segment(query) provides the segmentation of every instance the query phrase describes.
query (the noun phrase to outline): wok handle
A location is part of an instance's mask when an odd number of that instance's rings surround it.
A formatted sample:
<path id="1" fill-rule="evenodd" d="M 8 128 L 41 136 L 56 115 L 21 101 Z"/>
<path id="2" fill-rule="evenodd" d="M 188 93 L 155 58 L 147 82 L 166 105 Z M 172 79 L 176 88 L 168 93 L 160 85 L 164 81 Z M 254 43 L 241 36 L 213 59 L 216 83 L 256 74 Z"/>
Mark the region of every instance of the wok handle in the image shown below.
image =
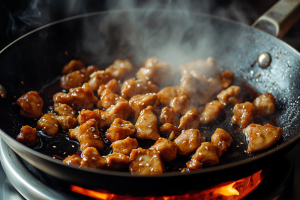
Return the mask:
<path id="1" fill-rule="evenodd" d="M 276 37 L 280 38 L 284 36 L 285 34 L 294 24 L 300 17 L 300 0 L 282 0 L 278 2 L 267 11 L 260 17 L 256 20 L 252 26 L 254 28 L 256 28 L 264 31 Z"/>

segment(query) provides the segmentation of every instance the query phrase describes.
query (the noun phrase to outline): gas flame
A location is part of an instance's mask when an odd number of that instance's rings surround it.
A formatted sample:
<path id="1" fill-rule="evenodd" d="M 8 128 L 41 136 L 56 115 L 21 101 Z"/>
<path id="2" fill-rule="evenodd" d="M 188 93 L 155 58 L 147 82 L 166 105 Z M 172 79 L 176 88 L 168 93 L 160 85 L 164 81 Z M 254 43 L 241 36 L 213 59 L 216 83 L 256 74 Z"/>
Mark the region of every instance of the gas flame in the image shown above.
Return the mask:
<path id="1" fill-rule="evenodd" d="M 220 195 L 227 196 L 239 195 L 239 193 L 233 186 L 235 185 L 236 181 L 228 185 L 226 185 L 222 187 L 216 188 L 213 193 L 216 194 Z"/>
<path id="2" fill-rule="evenodd" d="M 113 199 L 115 195 L 110 193 L 97 191 L 86 189 L 78 186 L 72 185 L 71 186 L 71 191 L 91 197 L 96 199 L 105 200 L 111 200 Z"/>

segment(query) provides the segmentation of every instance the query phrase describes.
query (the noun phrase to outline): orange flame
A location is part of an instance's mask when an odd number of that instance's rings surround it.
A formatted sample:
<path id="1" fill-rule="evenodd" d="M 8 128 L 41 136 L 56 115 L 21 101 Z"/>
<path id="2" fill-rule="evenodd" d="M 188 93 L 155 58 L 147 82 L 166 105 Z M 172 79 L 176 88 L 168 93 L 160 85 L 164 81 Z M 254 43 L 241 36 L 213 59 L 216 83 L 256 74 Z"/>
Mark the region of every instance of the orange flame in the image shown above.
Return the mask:
<path id="1" fill-rule="evenodd" d="M 86 189 L 78 186 L 72 185 L 71 186 L 71 191 L 88 196 L 96 199 L 103 200 L 111 200 L 113 199 L 115 195 L 113 194 L 111 194 L 106 192 L 102 192 Z"/>
<path id="2" fill-rule="evenodd" d="M 235 185 L 236 181 L 228 185 L 226 185 L 222 187 L 216 188 L 213 193 L 216 194 L 222 195 L 224 196 L 228 196 L 239 195 L 239 193 L 233 186 Z"/>

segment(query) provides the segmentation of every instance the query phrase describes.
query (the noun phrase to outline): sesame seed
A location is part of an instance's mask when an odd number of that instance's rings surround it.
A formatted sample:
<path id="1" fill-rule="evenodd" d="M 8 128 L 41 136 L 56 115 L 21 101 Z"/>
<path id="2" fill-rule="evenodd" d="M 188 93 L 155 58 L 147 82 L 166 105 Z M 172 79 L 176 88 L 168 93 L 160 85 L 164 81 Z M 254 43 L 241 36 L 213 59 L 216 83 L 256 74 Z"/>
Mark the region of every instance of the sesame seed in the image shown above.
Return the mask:
<path id="1" fill-rule="evenodd" d="M 53 146 L 54 150 L 56 147 L 57 146 Z"/>

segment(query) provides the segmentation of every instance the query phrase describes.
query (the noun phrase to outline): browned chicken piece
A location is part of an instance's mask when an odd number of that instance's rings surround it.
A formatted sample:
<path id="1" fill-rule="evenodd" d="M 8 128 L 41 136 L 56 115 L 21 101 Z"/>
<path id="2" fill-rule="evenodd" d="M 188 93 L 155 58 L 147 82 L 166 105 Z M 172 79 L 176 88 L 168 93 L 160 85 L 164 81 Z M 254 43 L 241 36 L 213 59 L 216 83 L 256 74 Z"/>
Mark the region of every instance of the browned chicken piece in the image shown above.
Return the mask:
<path id="1" fill-rule="evenodd" d="M 187 168 L 190 170 L 198 170 L 203 168 L 202 162 L 201 164 L 200 162 L 193 159 L 189 161 L 186 163 Z"/>
<path id="2" fill-rule="evenodd" d="M 145 79 L 140 79 L 136 80 L 135 78 L 131 78 L 133 79 L 128 79 L 124 81 L 121 87 L 121 96 L 126 99 L 129 99 L 134 96 L 138 94 L 155 93 L 157 93 L 159 90 L 157 86 L 150 81 L 146 81 Z"/>
<path id="3" fill-rule="evenodd" d="M 69 156 L 63 160 L 63 163 L 69 165 L 79 165 L 80 167 L 82 159 L 79 155 L 75 154 L 74 154 L 70 156 Z"/>
<path id="4" fill-rule="evenodd" d="M 85 67 L 84 63 L 82 61 L 76 60 L 71 60 L 70 62 L 65 65 L 62 71 L 63 74 L 68 74 L 74 71 L 84 69 Z"/>
<path id="5" fill-rule="evenodd" d="M 90 78 L 90 75 L 94 72 L 99 71 L 99 68 L 94 65 L 91 65 L 86 68 L 83 68 L 80 70 L 83 75 L 84 73 L 84 82 L 88 82 Z"/>
<path id="6" fill-rule="evenodd" d="M 224 130 L 220 128 L 217 128 L 214 133 L 211 137 L 211 142 L 218 150 L 218 154 L 220 158 L 224 152 L 228 150 L 227 149 L 231 144 L 233 141 L 233 140 L 230 134 L 229 134 Z"/>
<path id="7" fill-rule="evenodd" d="M 178 147 L 178 153 L 182 155 L 187 155 L 191 153 L 197 149 L 200 145 L 201 144 L 203 139 L 199 130 L 194 129 L 191 129 L 183 131 L 182 132 L 174 141 L 175 143 Z"/>
<path id="8" fill-rule="evenodd" d="M 187 111 L 192 110 L 196 110 L 196 107 L 193 105 L 191 103 L 186 95 L 182 95 L 184 96 L 174 98 L 171 102 L 170 105 L 170 106 L 174 111 L 174 112 L 178 113 L 183 116 Z"/>
<path id="9" fill-rule="evenodd" d="M 97 123 L 95 119 L 90 119 L 85 123 L 74 129 L 70 129 L 69 132 L 69 138 L 77 140 L 80 144 L 80 149 L 83 151 L 89 147 L 94 147 L 98 149 L 103 149 L 104 147 L 104 143 L 102 139 L 99 134 L 99 129 L 98 131 Z"/>
<path id="10" fill-rule="evenodd" d="M 57 134 L 59 129 L 59 125 L 57 120 L 57 116 L 52 113 L 47 113 L 40 118 L 37 123 L 37 128 L 42 130 L 42 131 L 48 135 L 53 136 Z"/>
<path id="11" fill-rule="evenodd" d="M 77 122 L 76 118 L 69 116 L 57 116 L 57 120 L 59 124 L 64 130 L 68 130 L 74 127 L 77 123 Z"/>
<path id="12" fill-rule="evenodd" d="M 109 83 L 103 84 L 98 88 L 97 93 L 99 97 L 101 97 L 101 93 L 107 88 L 109 88 L 113 93 L 118 94 L 119 94 L 120 90 L 119 84 L 117 80 L 115 79 L 113 79 L 108 82 Z"/>
<path id="13" fill-rule="evenodd" d="M 217 96 L 218 100 L 225 105 L 229 104 L 232 103 L 230 104 L 235 104 L 239 102 L 239 98 L 238 97 L 240 93 L 241 89 L 239 86 L 231 86 L 226 89 L 220 92 Z"/>
<path id="14" fill-rule="evenodd" d="M 98 100 L 96 96 L 94 96 L 93 92 L 89 86 L 89 84 L 87 83 L 85 83 L 81 86 L 83 87 L 72 88 L 69 90 L 69 94 L 71 97 L 71 106 L 75 109 L 79 110 L 84 109 L 93 109 L 94 107 L 94 106 Z"/>
<path id="15" fill-rule="evenodd" d="M 75 117 L 75 113 L 76 113 L 73 108 L 69 106 L 66 104 L 60 103 L 56 103 L 58 104 L 54 104 L 54 111 L 60 116 L 66 116 Z"/>
<path id="16" fill-rule="evenodd" d="M 157 126 L 157 118 L 153 111 L 154 110 L 152 106 L 148 106 L 148 107 L 141 111 L 141 113 L 135 125 L 136 131 L 136 137 L 141 139 L 145 139 L 158 140 L 160 136 Z"/>
<path id="17" fill-rule="evenodd" d="M 242 128 L 244 128 L 250 124 L 253 120 L 253 118 L 255 114 L 255 106 L 251 103 L 246 101 L 245 103 L 236 104 L 233 109 L 233 112 L 234 114 L 231 119 L 232 124 L 236 124 L 240 126 Z"/>
<path id="18" fill-rule="evenodd" d="M 100 169 L 104 168 L 106 165 L 106 163 L 105 158 L 102 158 L 96 148 L 92 147 L 87 147 L 84 151 L 83 149 L 82 156 L 81 154 L 82 159 L 80 167 L 86 167 Z"/>
<path id="19" fill-rule="evenodd" d="M 18 99 L 16 103 L 20 106 L 20 113 L 24 116 L 30 118 L 37 118 L 41 116 L 42 116 L 42 111 L 44 103 L 43 100 L 36 91 L 31 91 L 24 94 L 20 97 Z"/>
<path id="20" fill-rule="evenodd" d="M 181 130 L 196 129 L 200 128 L 199 127 L 200 122 L 199 121 L 199 117 L 196 111 L 197 110 L 190 110 L 186 112 L 185 115 L 180 118 L 180 124 L 178 128 Z"/>
<path id="21" fill-rule="evenodd" d="M 101 111 L 98 109 L 93 110 L 95 111 L 87 110 L 82 110 L 79 114 L 77 118 L 78 122 L 80 125 L 86 122 L 91 119 L 95 119 L 98 125 L 99 123 L 100 125 L 101 117 Z"/>
<path id="22" fill-rule="evenodd" d="M 200 147 L 199 147 L 194 155 L 193 155 L 191 160 L 194 162 L 196 161 L 202 163 L 210 166 L 219 163 L 218 149 L 212 144 L 208 142 L 203 142 Z M 194 159 L 195 161 L 193 161 Z"/>
<path id="23" fill-rule="evenodd" d="M 264 116 L 274 114 L 275 110 L 275 101 L 274 96 L 270 93 L 265 93 L 256 98 L 253 102 L 254 106 L 255 104 L 256 110 L 257 112 Z"/>
<path id="24" fill-rule="evenodd" d="M 248 151 L 251 152 L 257 152 L 268 148 L 281 138 L 283 131 L 280 127 L 276 127 L 269 124 L 267 124 L 263 126 L 258 124 L 254 124 L 252 123 L 244 129 L 243 130 L 244 133 L 248 142 Z"/>
<path id="25" fill-rule="evenodd" d="M 122 101 L 126 101 L 125 99 L 118 95 L 113 93 L 109 88 L 106 88 L 101 94 L 101 96 L 98 102 L 97 103 L 97 107 L 101 109 L 105 109 L 105 110 L 111 107 L 112 106 L 116 105 L 117 103 Z"/>
<path id="26" fill-rule="evenodd" d="M 169 123 L 166 123 L 161 126 L 160 127 L 159 133 L 160 132 L 162 134 L 171 137 L 168 139 L 173 140 L 174 140 L 176 136 L 177 137 L 181 132 L 181 130 L 177 127 Z"/>
<path id="27" fill-rule="evenodd" d="M 224 107 L 224 105 L 220 102 L 216 100 L 213 101 L 206 104 L 204 110 L 201 112 L 200 117 L 200 124 L 206 124 L 210 123 L 216 119 L 219 115 L 221 111 Z"/>
<path id="28" fill-rule="evenodd" d="M 113 77 L 110 72 L 109 72 L 102 70 L 98 70 L 100 71 L 93 72 L 90 76 L 90 81 L 89 79 L 88 83 L 90 87 L 92 91 L 93 89 L 93 91 L 98 90 L 99 87 L 103 84 L 105 84 L 112 79 L 113 79 Z"/>
<path id="29" fill-rule="evenodd" d="M 178 148 L 175 143 L 168 140 L 164 138 L 160 138 L 155 142 L 156 143 L 149 148 L 150 149 L 155 150 L 159 152 L 162 159 L 168 162 L 170 162 L 176 158 L 177 154 L 177 150 Z"/>
<path id="30" fill-rule="evenodd" d="M 216 77 L 217 79 L 220 75 L 220 72 L 217 66 L 216 60 L 214 58 L 210 57 L 205 60 L 200 59 L 196 61 L 190 62 L 179 66 L 179 69 L 182 75 L 187 74 L 193 70 L 201 72 L 204 75 L 208 78 L 212 77 Z"/>
<path id="31" fill-rule="evenodd" d="M 163 62 L 159 60 L 155 57 L 151 57 L 146 60 L 144 66 L 141 68 L 139 70 L 136 75 L 138 79 L 144 79 L 148 81 L 150 80 L 151 81 L 155 84 L 160 84 L 168 79 L 170 79 L 171 78 L 173 73 L 170 64 Z"/>
<path id="32" fill-rule="evenodd" d="M 135 127 L 131 122 L 123 120 L 117 117 L 111 125 L 110 128 L 106 130 L 105 136 L 109 142 L 114 142 L 118 140 L 122 140 L 128 137 L 128 136 L 132 136 L 134 135 L 136 131 Z"/>
<path id="33" fill-rule="evenodd" d="M 72 102 L 72 97 L 68 94 L 63 92 L 59 92 L 53 95 L 53 97 L 54 107 L 57 103 L 57 105 L 60 104 L 66 104 L 70 105 L 72 104 L 71 100 Z"/>
<path id="34" fill-rule="evenodd" d="M 137 95 L 133 96 L 129 101 L 129 104 L 132 108 L 132 114 L 134 118 L 134 122 L 135 121 L 137 120 L 139 116 L 141 111 L 149 106 L 153 106 L 156 104 L 157 98 L 157 94 L 153 93 L 147 93 L 149 94 Z"/>
<path id="35" fill-rule="evenodd" d="M 138 148 L 138 143 L 136 139 L 134 138 L 127 137 L 127 138 L 122 140 L 118 140 L 112 143 L 111 146 L 113 150 L 114 153 L 121 153 L 129 156 L 132 150 Z"/>
<path id="36" fill-rule="evenodd" d="M 221 85 L 223 89 L 225 89 L 229 87 L 232 83 L 232 80 L 235 74 L 234 73 L 234 72 L 227 70 L 226 70 L 222 72 L 221 77 Z"/>
<path id="37" fill-rule="evenodd" d="M 129 169 L 131 173 L 131 174 L 144 175 L 148 175 L 159 174 L 163 173 L 164 169 L 163 161 L 162 160 L 159 152 L 155 151 L 156 150 L 137 148 L 139 149 L 133 149 L 130 155 L 130 160 Z"/>
<path id="38" fill-rule="evenodd" d="M 37 134 L 36 129 L 31 127 L 27 125 L 21 128 L 20 132 L 16 138 L 17 141 L 27 146 L 32 146 L 36 144 L 37 144 L 38 140 L 37 139 Z"/>
<path id="39" fill-rule="evenodd" d="M 161 90 L 157 93 L 158 100 L 164 105 L 169 105 L 174 98 L 184 96 L 182 95 L 187 95 L 184 91 L 180 86 L 173 86 L 171 87 L 166 87 Z"/>
<path id="40" fill-rule="evenodd" d="M 60 84 L 61 88 L 68 90 L 68 89 L 76 87 L 81 86 L 84 81 L 84 74 L 83 74 L 78 70 L 77 70 L 61 77 L 60 80 Z"/>
<path id="41" fill-rule="evenodd" d="M 129 156 L 125 155 L 121 153 L 113 153 L 106 156 L 105 157 L 107 168 L 114 170 L 119 170 L 124 168 L 128 168 L 128 167 L 130 160 Z"/>
<path id="42" fill-rule="evenodd" d="M 128 102 L 129 101 L 120 101 L 122 102 L 118 102 L 116 105 L 111 107 L 105 111 L 100 111 L 101 113 L 101 118 L 99 127 L 102 128 L 108 126 L 110 126 L 116 118 L 120 118 L 126 121 L 131 114 L 132 110 Z"/>
<path id="43" fill-rule="evenodd" d="M 120 60 L 118 59 L 114 61 L 114 63 L 107 68 L 106 69 L 105 71 L 110 73 L 114 79 L 120 79 L 125 76 L 129 74 L 133 69 L 133 67 L 129 61 L 130 60 Z"/>
<path id="44" fill-rule="evenodd" d="M 160 124 L 170 123 L 171 124 L 177 127 L 178 125 L 179 127 L 179 121 L 177 117 L 175 112 L 174 112 L 173 108 L 164 107 L 161 112 L 161 114 L 159 118 Z"/>

